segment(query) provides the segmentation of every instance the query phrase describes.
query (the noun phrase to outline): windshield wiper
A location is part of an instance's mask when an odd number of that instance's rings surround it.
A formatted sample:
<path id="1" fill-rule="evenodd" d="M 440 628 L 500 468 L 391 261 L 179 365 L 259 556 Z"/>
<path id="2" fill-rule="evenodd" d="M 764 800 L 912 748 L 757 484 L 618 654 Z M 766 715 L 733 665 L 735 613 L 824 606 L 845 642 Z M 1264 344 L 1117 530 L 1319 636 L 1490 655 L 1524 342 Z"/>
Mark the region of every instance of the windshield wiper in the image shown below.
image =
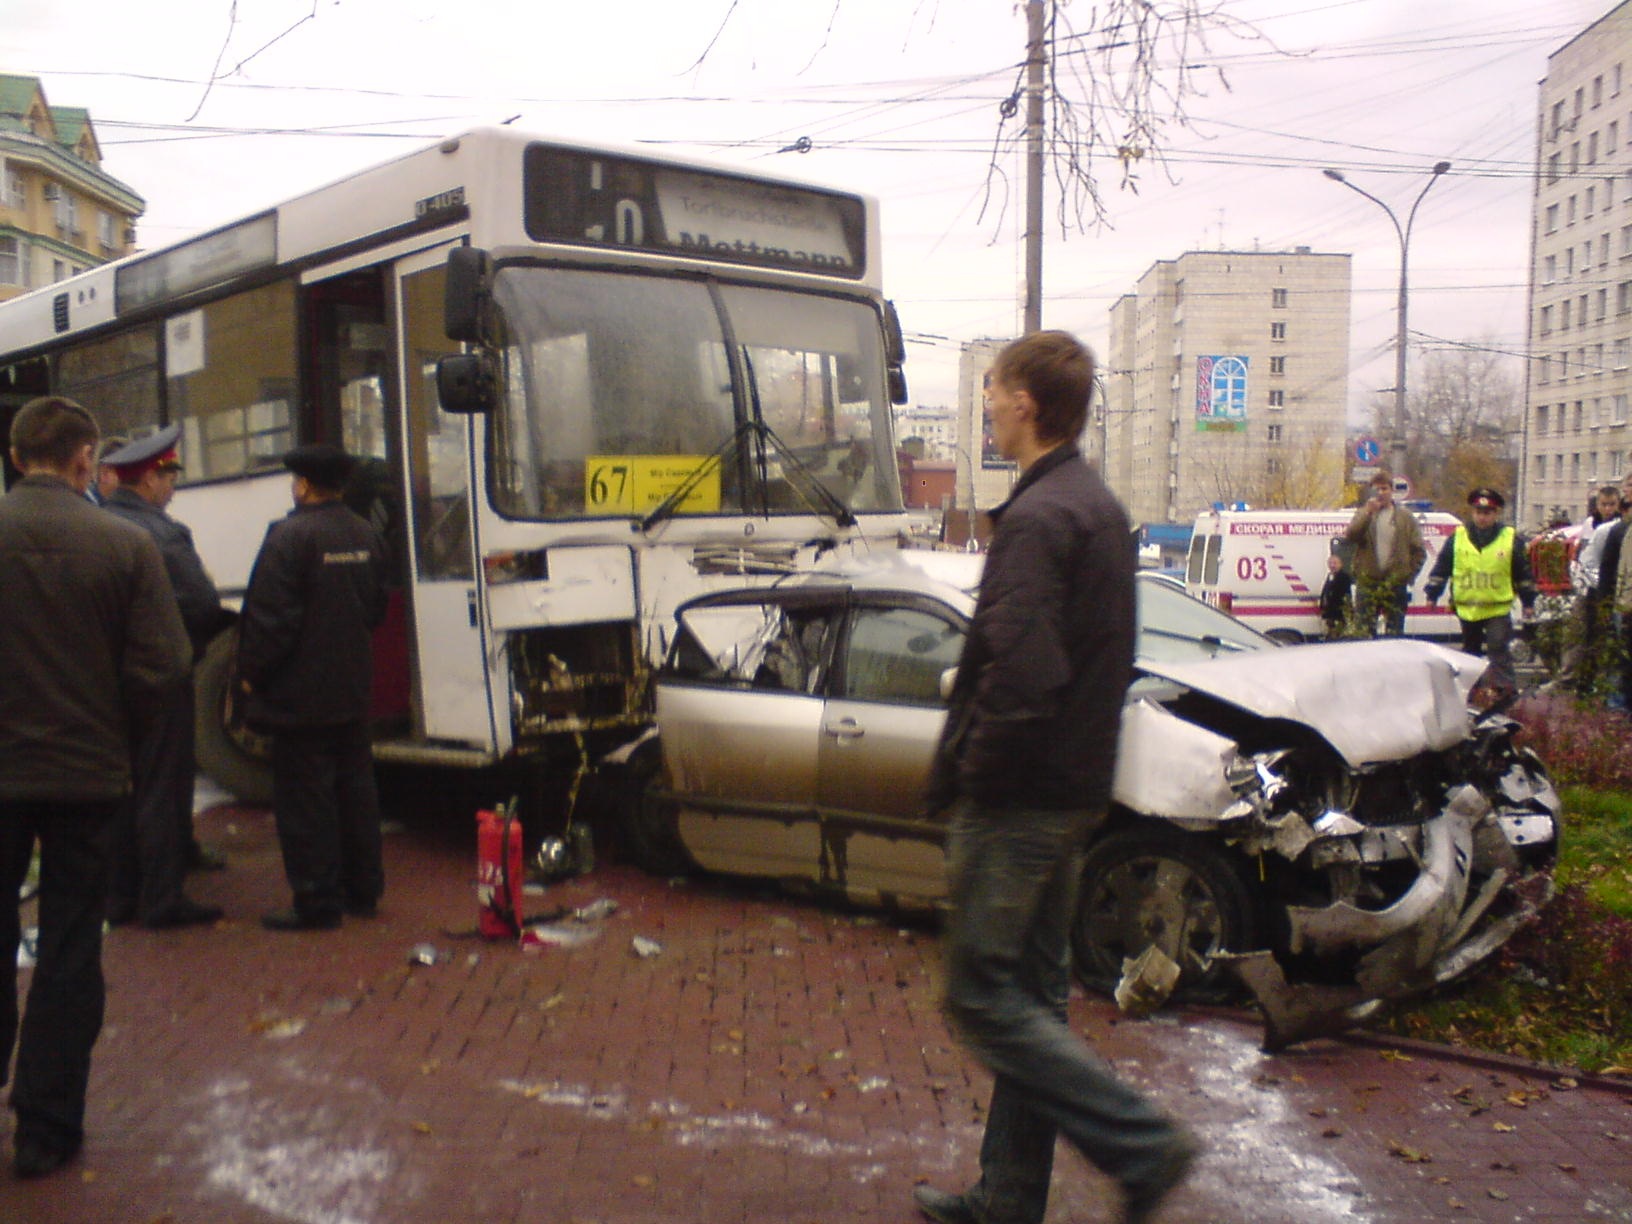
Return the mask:
<path id="1" fill-rule="evenodd" d="M 814 475 L 807 465 L 764 422 L 750 419 L 740 423 L 730 436 L 697 466 L 675 490 L 641 520 L 641 529 L 645 531 L 672 516 L 703 479 L 721 462 L 726 454 L 750 436 L 758 438 L 762 446 L 767 443 L 783 461 L 792 486 L 810 509 L 819 515 L 825 513 L 841 527 L 853 526 L 858 521 L 850 508 Z M 803 479 L 795 482 L 794 473 Z"/>

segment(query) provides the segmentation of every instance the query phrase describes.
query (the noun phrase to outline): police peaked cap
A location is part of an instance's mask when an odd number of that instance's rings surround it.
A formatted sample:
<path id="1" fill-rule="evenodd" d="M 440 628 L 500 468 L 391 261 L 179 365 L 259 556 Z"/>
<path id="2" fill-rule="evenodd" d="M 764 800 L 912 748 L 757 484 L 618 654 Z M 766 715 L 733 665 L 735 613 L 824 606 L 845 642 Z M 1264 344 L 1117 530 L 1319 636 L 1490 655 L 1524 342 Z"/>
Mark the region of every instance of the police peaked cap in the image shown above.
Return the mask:
<path id="1" fill-rule="evenodd" d="M 178 468 L 182 466 L 175 450 L 181 434 L 181 424 L 174 423 L 146 436 L 131 441 L 103 456 L 100 462 L 120 470 L 122 480 L 126 475 L 139 475 L 141 471 L 149 467 Z"/>
<path id="2" fill-rule="evenodd" d="M 297 446 L 283 457 L 284 466 L 316 487 L 327 490 L 339 490 L 344 487 L 355 466 L 355 459 L 339 447 L 326 443 L 311 443 Z"/>
<path id="3" fill-rule="evenodd" d="M 1481 487 L 1473 490 L 1468 496 L 1468 503 L 1475 508 L 1494 508 L 1499 509 L 1505 507 L 1505 500 L 1501 493 L 1490 487 Z"/>

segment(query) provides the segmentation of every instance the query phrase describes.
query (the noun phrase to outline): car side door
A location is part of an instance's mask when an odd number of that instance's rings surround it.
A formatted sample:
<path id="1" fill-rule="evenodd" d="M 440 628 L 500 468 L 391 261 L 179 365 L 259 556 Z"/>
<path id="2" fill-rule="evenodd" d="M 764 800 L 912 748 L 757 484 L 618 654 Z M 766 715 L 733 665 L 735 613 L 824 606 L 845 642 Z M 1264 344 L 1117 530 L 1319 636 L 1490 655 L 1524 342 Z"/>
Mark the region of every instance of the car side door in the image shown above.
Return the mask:
<path id="1" fill-rule="evenodd" d="M 818 744 L 817 791 L 832 882 L 855 894 L 897 898 L 937 898 L 944 895 L 944 826 L 919 817 L 923 791 L 947 712 L 940 678 L 961 656 L 965 629 L 959 617 L 929 601 L 912 602 L 858 602 L 853 606 L 835 648 Z"/>

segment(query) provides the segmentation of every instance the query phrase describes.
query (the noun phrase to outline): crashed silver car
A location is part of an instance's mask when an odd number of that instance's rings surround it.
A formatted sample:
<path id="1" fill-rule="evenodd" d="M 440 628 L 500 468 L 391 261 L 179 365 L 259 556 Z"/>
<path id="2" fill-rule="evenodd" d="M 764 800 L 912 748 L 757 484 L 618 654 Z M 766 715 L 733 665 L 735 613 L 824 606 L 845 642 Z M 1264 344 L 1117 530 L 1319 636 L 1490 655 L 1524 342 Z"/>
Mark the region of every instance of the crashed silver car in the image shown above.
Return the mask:
<path id="1" fill-rule="evenodd" d="M 1167 583 L 1140 580 L 1136 678 L 1128 694 L 1110 816 L 1089 842 L 1073 942 L 1078 974 L 1088 984 L 1149 1007 L 1170 994 L 1204 998 L 1245 983 L 1263 1007 L 1270 1047 L 1357 1022 L 1382 1005 L 1463 975 L 1490 955 L 1549 899 L 1560 803 L 1539 760 L 1513 743 L 1516 723 L 1469 708 L 1483 661 L 1430 643 L 1394 639 L 1283 648 Z M 801 884 L 866 903 L 931 907 L 944 898 L 943 823 L 920 814 L 920 796 L 944 717 L 944 698 L 973 612 L 980 557 L 905 550 L 765 587 L 708 594 L 678 608 L 675 641 L 655 681 L 656 731 L 628 757 L 643 796 L 627 813 L 630 839 L 643 866 L 665 873 L 692 868 Z"/>

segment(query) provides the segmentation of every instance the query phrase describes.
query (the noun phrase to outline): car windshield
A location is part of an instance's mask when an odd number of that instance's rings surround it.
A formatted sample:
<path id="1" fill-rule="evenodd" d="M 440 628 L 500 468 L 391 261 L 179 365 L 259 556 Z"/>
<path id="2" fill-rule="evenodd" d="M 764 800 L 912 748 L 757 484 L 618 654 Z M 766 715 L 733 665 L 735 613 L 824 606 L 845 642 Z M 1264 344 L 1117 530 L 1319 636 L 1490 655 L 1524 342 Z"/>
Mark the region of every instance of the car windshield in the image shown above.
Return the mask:
<path id="1" fill-rule="evenodd" d="M 899 510 L 901 504 L 883 365 L 883 334 L 877 310 L 864 300 L 674 278 L 522 265 L 501 268 L 493 290 L 504 324 L 503 410 L 493 415 L 493 499 L 500 512 L 516 518 L 639 517 L 651 512 L 695 472 L 690 492 L 664 511 L 684 515 Z"/>
<path id="2" fill-rule="evenodd" d="M 1204 660 L 1223 654 L 1274 648 L 1274 642 L 1226 614 L 1189 596 L 1169 582 L 1154 577 L 1140 579 L 1136 584 L 1138 618 L 1137 659 L 1154 662 L 1171 663 Z"/>

